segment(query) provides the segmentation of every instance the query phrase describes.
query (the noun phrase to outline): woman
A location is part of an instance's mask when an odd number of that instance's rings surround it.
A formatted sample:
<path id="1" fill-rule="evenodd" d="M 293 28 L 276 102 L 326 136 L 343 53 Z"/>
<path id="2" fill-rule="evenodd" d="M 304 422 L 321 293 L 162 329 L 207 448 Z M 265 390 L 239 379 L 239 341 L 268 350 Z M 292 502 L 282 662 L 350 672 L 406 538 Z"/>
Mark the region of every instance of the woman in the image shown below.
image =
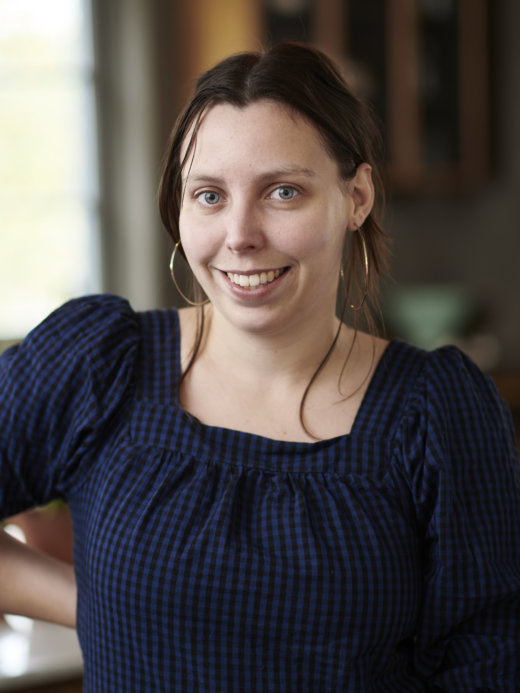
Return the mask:
<path id="1" fill-rule="evenodd" d="M 353 96 L 328 58 L 309 47 L 282 43 L 264 54 L 243 54 L 227 59 L 201 77 L 194 96 L 173 132 L 160 190 L 160 213 L 175 243 L 171 266 L 175 283 L 180 253 L 186 257 L 197 283 L 188 309 L 135 313 L 122 299 L 106 296 L 75 300 L 57 311 L 2 361 L 1 470 L 0 507 L 4 516 L 58 495 L 69 501 L 74 522 L 78 633 L 85 657 L 85 691 L 503 691 L 518 690 L 520 631 L 520 467 L 508 411 L 490 381 L 454 347 L 426 353 L 396 340 L 389 343 L 357 329 L 386 263 L 386 239 L 373 208 L 380 195 L 376 130 L 368 109 Z M 1 571 L 3 607 L 74 625 L 75 581 L 59 564 L 49 565 L 6 539 Z"/>

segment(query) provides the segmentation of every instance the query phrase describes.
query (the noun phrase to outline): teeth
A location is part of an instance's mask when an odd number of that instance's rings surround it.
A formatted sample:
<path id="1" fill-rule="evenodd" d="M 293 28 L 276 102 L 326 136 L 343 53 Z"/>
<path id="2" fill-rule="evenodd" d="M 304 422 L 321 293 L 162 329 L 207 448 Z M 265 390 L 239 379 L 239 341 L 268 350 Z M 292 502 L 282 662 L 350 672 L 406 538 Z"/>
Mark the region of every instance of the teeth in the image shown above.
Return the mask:
<path id="1" fill-rule="evenodd" d="M 267 272 L 262 272 L 258 274 L 247 275 L 228 272 L 227 275 L 232 282 L 244 288 L 254 288 L 260 285 L 264 285 L 271 282 L 280 276 L 282 272 L 281 268 L 276 270 L 270 270 Z"/>

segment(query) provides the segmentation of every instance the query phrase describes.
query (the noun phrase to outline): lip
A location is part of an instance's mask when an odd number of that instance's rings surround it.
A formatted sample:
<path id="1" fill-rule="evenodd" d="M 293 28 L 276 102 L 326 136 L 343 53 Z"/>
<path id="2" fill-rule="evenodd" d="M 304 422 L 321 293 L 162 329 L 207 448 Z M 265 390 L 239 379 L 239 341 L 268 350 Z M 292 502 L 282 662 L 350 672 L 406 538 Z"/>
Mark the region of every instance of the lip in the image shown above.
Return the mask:
<path id="1" fill-rule="evenodd" d="M 272 293 L 284 282 L 290 271 L 290 267 L 287 266 L 274 269 L 257 269 L 244 271 L 228 270 L 219 270 L 224 282 L 233 295 L 243 300 L 257 300 L 268 296 Z M 234 274 L 248 277 L 265 273 L 266 275 L 270 272 L 276 272 L 280 270 L 280 275 L 271 281 L 264 284 L 259 284 L 253 287 L 244 287 L 237 284 L 230 279 L 228 274 Z"/>
<path id="2" fill-rule="evenodd" d="M 288 266 L 280 266 L 282 267 L 257 268 L 249 270 L 237 269 L 227 269 L 219 270 L 227 274 L 228 273 L 250 276 L 256 274 L 267 273 L 271 271 L 275 272 L 278 271 L 284 272 L 283 271 L 288 269 Z"/>

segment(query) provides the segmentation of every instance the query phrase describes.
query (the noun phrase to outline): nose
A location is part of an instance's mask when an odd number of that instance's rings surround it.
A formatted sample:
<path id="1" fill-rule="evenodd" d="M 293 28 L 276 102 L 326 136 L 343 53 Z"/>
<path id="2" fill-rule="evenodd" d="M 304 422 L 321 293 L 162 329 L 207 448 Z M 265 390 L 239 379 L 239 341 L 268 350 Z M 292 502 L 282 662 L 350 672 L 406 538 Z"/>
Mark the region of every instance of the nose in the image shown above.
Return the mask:
<path id="1" fill-rule="evenodd" d="M 264 246 L 265 240 L 259 213 L 253 204 L 250 204 L 246 201 L 235 201 L 228 209 L 226 221 L 226 245 L 228 249 L 234 253 L 254 252 Z"/>

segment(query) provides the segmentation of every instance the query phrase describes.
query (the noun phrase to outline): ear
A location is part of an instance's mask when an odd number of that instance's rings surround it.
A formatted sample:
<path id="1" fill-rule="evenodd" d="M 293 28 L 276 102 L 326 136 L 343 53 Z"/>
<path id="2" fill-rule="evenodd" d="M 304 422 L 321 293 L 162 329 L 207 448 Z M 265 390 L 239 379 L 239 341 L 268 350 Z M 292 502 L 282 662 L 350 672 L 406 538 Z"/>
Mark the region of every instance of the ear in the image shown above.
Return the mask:
<path id="1" fill-rule="evenodd" d="M 356 230 L 360 228 L 372 210 L 375 195 L 371 172 L 372 170 L 370 165 L 366 163 L 362 163 L 357 168 L 356 175 L 349 182 L 349 193 L 351 201 L 349 212 L 349 218 L 347 226 L 348 230 Z"/>

